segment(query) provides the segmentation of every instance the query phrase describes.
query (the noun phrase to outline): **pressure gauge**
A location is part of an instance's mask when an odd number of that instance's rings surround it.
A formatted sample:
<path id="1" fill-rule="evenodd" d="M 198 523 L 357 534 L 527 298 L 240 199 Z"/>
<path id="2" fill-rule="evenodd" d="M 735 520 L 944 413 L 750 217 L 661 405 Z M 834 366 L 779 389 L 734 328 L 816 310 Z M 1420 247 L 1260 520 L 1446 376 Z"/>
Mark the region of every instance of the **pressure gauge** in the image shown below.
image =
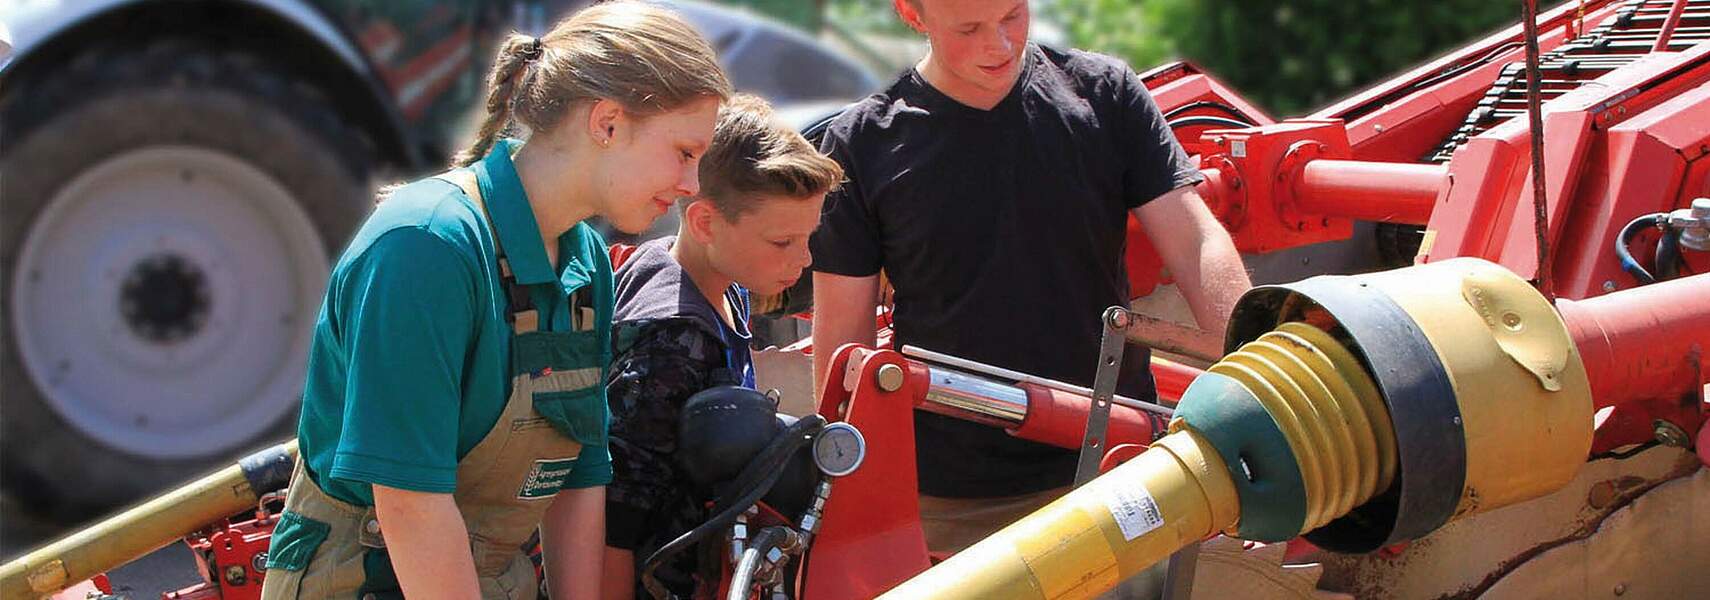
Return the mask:
<path id="1" fill-rule="evenodd" d="M 839 477 L 848 475 L 856 470 L 862 462 L 866 453 L 865 440 L 857 428 L 845 422 L 838 422 L 827 425 L 813 442 L 814 460 L 820 470 L 830 476 Z"/>

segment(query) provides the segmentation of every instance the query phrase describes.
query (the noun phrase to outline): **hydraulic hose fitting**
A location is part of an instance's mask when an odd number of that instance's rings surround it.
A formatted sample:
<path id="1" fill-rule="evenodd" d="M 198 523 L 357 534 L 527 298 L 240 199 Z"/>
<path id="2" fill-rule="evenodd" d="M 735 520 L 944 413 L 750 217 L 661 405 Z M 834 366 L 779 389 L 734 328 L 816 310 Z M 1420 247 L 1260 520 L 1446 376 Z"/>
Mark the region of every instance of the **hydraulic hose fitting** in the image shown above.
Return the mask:
<path id="1" fill-rule="evenodd" d="M 1669 225 L 1680 231 L 1679 244 L 1683 247 L 1695 251 L 1710 252 L 1710 198 L 1695 198 L 1689 208 L 1675 210 L 1669 214 Z"/>

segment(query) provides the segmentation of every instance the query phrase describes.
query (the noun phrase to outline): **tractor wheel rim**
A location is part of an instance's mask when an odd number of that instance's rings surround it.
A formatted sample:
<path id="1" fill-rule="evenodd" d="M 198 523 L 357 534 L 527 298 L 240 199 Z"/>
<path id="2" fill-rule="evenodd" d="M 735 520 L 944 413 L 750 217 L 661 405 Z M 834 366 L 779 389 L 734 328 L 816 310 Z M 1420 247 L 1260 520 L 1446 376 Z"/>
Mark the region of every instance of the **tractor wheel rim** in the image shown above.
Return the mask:
<path id="1" fill-rule="evenodd" d="M 135 456 L 166 460 L 224 455 L 259 436 L 297 406 L 314 318 L 328 274 L 328 258 L 319 232 L 289 190 L 267 173 L 227 153 L 187 146 L 155 146 L 124 152 L 84 170 L 56 192 L 26 233 L 12 275 L 10 305 L 20 361 L 45 402 L 73 427 L 91 439 Z"/>

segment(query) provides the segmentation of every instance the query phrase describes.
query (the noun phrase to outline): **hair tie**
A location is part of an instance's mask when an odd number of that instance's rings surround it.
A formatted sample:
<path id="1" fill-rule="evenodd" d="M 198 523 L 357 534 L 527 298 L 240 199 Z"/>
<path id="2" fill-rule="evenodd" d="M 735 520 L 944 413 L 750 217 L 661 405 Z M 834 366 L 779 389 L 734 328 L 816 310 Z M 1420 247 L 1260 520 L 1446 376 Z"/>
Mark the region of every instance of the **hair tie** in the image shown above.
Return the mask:
<path id="1" fill-rule="evenodd" d="M 524 45 L 521 53 L 523 58 L 530 61 L 537 59 L 542 55 L 543 49 L 541 39 L 537 38 L 531 38 L 529 42 Z"/>

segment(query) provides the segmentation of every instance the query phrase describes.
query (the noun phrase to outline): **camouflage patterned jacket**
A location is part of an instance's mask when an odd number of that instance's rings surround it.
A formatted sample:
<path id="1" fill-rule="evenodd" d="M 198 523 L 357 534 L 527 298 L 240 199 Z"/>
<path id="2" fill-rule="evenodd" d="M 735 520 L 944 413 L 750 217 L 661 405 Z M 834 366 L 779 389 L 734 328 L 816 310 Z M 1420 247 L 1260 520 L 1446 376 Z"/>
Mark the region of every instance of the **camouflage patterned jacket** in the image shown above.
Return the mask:
<path id="1" fill-rule="evenodd" d="M 672 237 L 644 243 L 616 272 L 617 306 L 614 329 L 614 359 L 607 380 L 608 403 L 612 416 L 609 439 L 615 479 L 607 488 L 607 546 L 634 551 L 638 578 L 646 558 L 664 544 L 699 524 L 705 516 L 676 460 L 678 418 L 685 401 L 695 393 L 711 387 L 743 384 L 743 377 L 731 369 L 733 364 L 750 375 L 746 326 L 736 331 L 725 325 L 668 254 Z M 697 568 L 691 552 L 682 554 L 677 561 L 661 566 L 656 575 L 675 593 L 686 596 L 693 591 L 692 573 Z M 743 323 L 748 309 L 739 287 L 726 292 Z M 638 597 L 649 597 L 638 587 Z"/>

